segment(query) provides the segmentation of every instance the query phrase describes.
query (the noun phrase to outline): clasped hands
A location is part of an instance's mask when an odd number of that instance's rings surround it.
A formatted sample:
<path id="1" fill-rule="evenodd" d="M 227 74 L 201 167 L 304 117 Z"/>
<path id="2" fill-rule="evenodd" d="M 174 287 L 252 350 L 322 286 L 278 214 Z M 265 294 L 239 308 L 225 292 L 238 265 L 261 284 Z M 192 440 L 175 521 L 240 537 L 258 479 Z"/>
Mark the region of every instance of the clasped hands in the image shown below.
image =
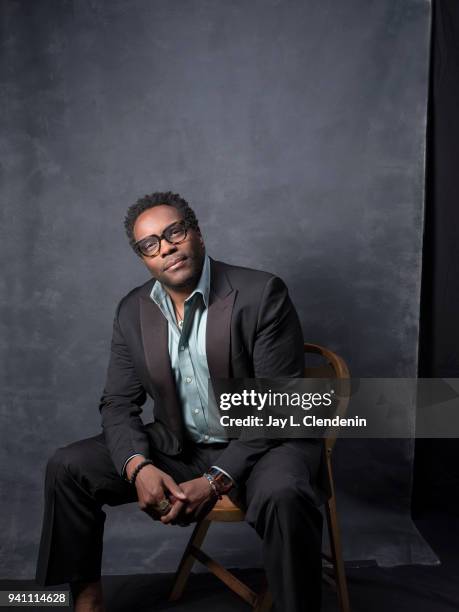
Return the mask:
<path id="1" fill-rule="evenodd" d="M 207 478 L 203 476 L 178 484 L 166 473 L 152 465 L 146 465 L 138 474 L 135 483 L 140 508 L 156 520 L 161 520 L 162 524 L 187 525 L 194 521 L 198 521 L 210 511 L 218 499 L 211 487 Z M 155 508 L 166 497 L 172 505 L 167 513 L 160 515 Z"/>

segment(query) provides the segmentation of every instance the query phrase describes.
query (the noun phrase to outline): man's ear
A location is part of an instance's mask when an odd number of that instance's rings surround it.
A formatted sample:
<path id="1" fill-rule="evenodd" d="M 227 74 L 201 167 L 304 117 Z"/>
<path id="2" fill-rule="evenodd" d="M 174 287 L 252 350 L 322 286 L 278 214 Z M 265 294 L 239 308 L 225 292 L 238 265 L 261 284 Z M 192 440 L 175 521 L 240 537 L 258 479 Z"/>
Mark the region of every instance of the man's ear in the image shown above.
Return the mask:
<path id="1" fill-rule="evenodd" d="M 204 247 L 205 247 L 204 240 L 202 236 L 201 231 L 198 225 L 195 230 L 197 234 L 201 245 Z"/>

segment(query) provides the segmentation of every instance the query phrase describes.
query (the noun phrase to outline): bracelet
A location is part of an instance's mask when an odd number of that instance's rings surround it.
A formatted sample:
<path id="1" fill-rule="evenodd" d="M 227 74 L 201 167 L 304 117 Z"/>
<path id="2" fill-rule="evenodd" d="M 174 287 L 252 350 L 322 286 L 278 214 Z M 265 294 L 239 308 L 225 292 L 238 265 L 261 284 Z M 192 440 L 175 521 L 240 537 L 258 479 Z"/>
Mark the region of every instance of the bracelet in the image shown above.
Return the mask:
<path id="1" fill-rule="evenodd" d="M 208 480 L 209 484 L 213 491 L 215 495 L 218 499 L 222 499 L 222 495 L 219 492 L 215 483 L 214 478 L 209 474 L 204 472 L 203 476 Z"/>
<path id="2" fill-rule="evenodd" d="M 134 485 L 136 480 L 137 476 L 141 469 L 147 465 L 154 465 L 153 461 L 149 459 L 146 459 L 137 465 L 132 474 L 130 479 L 129 480 L 130 485 Z"/>

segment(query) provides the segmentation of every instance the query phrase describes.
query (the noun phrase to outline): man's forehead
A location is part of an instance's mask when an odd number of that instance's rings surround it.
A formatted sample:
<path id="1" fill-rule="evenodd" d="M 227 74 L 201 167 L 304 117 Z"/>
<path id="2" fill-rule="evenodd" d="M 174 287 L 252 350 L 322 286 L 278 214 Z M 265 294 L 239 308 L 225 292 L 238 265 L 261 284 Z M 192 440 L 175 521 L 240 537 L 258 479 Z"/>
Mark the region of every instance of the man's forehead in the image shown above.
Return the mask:
<path id="1" fill-rule="evenodd" d="M 136 220 L 134 227 L 134 232 L 137 240 L 141 239 L 140 235 L 159 234 L 170 224 L 183 218 L 180 212 L 174 207 L 166 205 L 158 205 L 142 212 Z"/>

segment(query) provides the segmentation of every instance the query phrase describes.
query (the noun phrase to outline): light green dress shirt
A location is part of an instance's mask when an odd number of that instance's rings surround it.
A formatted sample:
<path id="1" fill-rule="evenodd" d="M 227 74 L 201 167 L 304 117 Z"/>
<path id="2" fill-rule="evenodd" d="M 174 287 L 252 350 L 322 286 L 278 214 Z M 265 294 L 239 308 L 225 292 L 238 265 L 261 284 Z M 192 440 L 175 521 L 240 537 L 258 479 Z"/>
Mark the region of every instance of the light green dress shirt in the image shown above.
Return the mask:
<path id="1" fill-rule="evenodd" d="M 150 297 L 157 305 L 168 322 L 168 349 L 173 373 L 180 400 L 187 435 L 195 442 L 200 443 L 226 442 L 224 435 L 218 435 L 219 430 L 223 433 L 223 429 L 218 426 L 218 414 L 209 414 L 208 391 L 208 381 L 210 377 L 206 352 L 206 330 L 210 288 L 210 260 L 206 253 L 200 279 L 195 289 L 185 301 L 183 322 L 178 323 L 170 296 L 158 281 L 154 284 Z"/>

